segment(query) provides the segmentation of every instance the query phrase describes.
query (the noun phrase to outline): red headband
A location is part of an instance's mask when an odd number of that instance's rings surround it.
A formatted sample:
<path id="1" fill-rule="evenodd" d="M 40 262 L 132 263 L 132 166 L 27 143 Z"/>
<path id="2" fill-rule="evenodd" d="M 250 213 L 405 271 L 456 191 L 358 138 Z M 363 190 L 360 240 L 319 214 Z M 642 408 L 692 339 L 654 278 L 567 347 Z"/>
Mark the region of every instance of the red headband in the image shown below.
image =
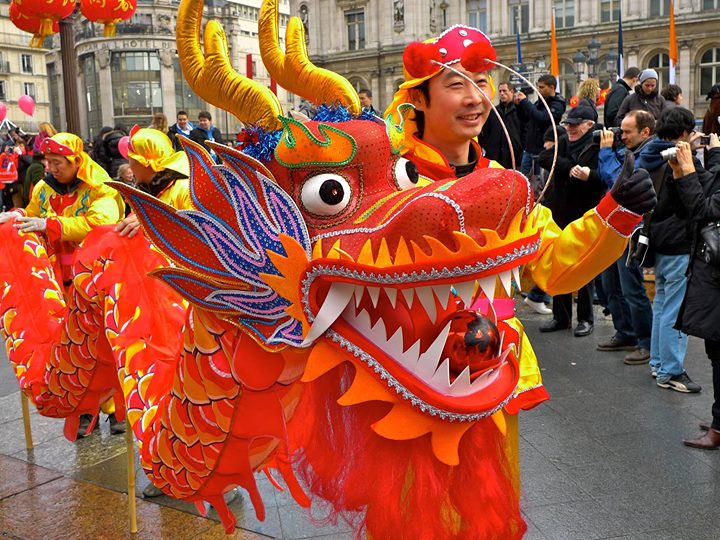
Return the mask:
<path id="1" fill-rule="evenodd" d="M 72 156 L 76 154 L 71 148 L 56 141 L 51 138 L 47 138 L 42 141 L 41 146 L 41 150 L 43 154 L 56 154 L 66 156 Z"/>

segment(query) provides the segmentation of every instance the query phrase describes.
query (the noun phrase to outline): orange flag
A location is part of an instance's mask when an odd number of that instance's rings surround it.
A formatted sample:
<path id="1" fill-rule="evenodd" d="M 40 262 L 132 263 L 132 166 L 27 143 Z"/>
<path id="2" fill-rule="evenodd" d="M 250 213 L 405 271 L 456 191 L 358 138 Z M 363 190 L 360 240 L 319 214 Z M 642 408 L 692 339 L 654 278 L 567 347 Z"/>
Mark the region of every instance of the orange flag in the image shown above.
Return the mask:
<path id="1" fill-rule="evenodd" d="M 674 5 L 673 0 L 670 0 L 669 7 L 669 56 L 670 60 L 669 73 L 669 80 L 670 84 L 675 84 L 675 69 L 678 59 L 678 54 L 677 41 L 674 16 Z"/>
<path id="2" fill-rule="evenodd" d="M 559 77 L 560 73 L 558 54 L 557 47 L 556 37 L 555 22 L 555 15 L 553 10 L 551 21 L 551 53 L 550 72 L 554 77 Z"/>

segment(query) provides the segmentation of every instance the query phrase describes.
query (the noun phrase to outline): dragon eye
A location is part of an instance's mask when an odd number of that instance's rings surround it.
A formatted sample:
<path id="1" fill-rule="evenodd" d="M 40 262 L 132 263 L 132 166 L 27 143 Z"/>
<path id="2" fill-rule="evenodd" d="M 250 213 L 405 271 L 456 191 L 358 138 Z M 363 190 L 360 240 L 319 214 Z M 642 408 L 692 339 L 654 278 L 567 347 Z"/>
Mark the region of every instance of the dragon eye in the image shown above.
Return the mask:
<path id="1" fill-rule="evenodd" d="M 352 190 L 347 180 L 343 177 L 339 175 L 327 173 L 323 173 L 309 178 L 303 184 L 300 195 L 303 206 L 310 212 L 317 215 L 326 216 L 331 216 L 336 215 L 343 211 L 349 203 Z"/>
<path id="2" fill-rule="evenodd" d="M 419 174 L 417 168 L 414 163 L 404 158 L 399 158 L 394 167 L 396 182 L 398 186 L 401 190 L 404 190 L 416 187 L 419 178 Z"/>

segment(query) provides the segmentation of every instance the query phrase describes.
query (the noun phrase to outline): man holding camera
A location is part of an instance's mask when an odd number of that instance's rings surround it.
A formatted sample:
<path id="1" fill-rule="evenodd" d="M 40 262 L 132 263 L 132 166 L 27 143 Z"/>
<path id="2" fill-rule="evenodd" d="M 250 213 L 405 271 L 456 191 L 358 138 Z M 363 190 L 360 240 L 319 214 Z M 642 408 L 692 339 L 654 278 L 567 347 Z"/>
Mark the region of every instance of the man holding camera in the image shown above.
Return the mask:
<path id="1" fill-rule="evenodd" d="M 653 318 L 652 307 L 645 288 L 643 271 L 636 260 L 626 265 L 627 249 L 623 256 L 613 265 L 603 272 L 602 277 L 603 288 L 606 294 L 615 332 L 609 339 L 598 343 L 597 350 L 604 351 L 630 350 L 624 361 L 627 365 L 646 364 L 650 357 L 652 324 Z M 627 155 L 633 155 L 637 165 L 641 151 L 655 140 L 654 134 L 655 119 L 649 112 L 642 110 L 635 110 L 628 113 L 621 122 L 621 127 L 599 132 L 600 137 L 599 169 L 601 179 L 610 189 Z M 618 149 L 618 137 L 622 143 Z"/>

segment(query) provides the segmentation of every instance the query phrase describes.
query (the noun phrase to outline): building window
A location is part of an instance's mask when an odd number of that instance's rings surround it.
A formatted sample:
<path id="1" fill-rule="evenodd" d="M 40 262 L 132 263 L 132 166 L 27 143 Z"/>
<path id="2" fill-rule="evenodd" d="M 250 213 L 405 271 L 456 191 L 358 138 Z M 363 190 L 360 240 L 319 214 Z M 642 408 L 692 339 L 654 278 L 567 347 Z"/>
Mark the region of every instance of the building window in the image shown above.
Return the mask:
<path id="1" fill-rule="evenodd" d="M 467 14 L 468 26 L 476 28 L 484 32 L 487 32 L 487 0 L 467 0 Z M 443 22 L 443 27 L 446 27 L 446 19 Z"/>
<path id="2" fill-rule="evenodd" d="M 0 101 L 6 101 L 6 85 L 5 81 L 0 81 Z"/>
<path id="3" fill-rule="evenodd" d="M 121 123 L 131 125 L 135 123 L 142 124 L 149 124 L 154 113 L 162 110 L 162 95 L 160 77 L 160 66 L 157 51 L 139 51 L 137 52 L 113 52 L 111 58 L 112 88 L 114 115 L 117 121 L 118 117 L 122 117 Z"/>
<path id="4" fill-rule="evenodd" d="M 620 0 L 601 0 L 600 6 L 601 14 L 600 18 L 603 23 L 607 22 L 611 22 L 618 21 L 620 17 Z"/>
<path id="5" fill-rule="evenodd" d="M 351 11 L 346 11 L 345 14 L 348 37 L 348 49 L 351 50 L 365 49 L 365 33 L 364 10 L 353 10 Z"/>
<path id="6" fill-rule="evenodd" d="M 90 138 L 93 139 L 99 132 L 102 126 L 102 116 L 100 96 L 99 67 L 94 54 L 87 54 L 80 57 L 80 68 L 81 82 L 84 93 L 87 116 L 87 120 Z"/>
<path id="7" fill-rule="evenodd" d="M 176 110 L 183 110 L 187 112 L 190 119 L 193 123 L 197 118 L 199 113 L 204 110 L 207 110 L 207 106 L 204 101 L 197 96 L 184 79 L 178 58 L 176 56 L 174 60 L 175 94 Z"/>
<path id="8" fill-rule="evenodd" d="M 669 68 L 670 62 L 669 55 L 665 53 L 658 53 L 651 57 L 648 62 L 648 67 L 654 69 L 658 74 L 657 90 L 662 89 L 665 85 L 669 83 Z"/>
<path id="9" fill-rule="evenodd" d="M 22 73 L 32 74 L 33 72 L 32 56 L 28 54 L 21 54 L 21 69 Z"/>
<path id="10" fill-rule="evenodd" d="M 554 3 L 555 13 L 555 25 L 557 29 L 564 28 L 570 28 L 574 26 L 574 0 L 559 0 Z"/>
<path id="11" fill-rule="evenodd" d="M 701 55 L 699 66 L 700 79 L 699 92 L 702 96 L 708 94 L 713 85 L 720 83 L 720 48 L 711 48 Z"/>
<path id="12" fill-rule="evenodd" d="M 36 88 L 35 83 L 34 83 L 27 82 L 23 83 L 23 94 L 32 97 L 34 101 L 36 97 Z"/>
<path id="13" fill-rule="evenodd" d="M 529 33 L 529 4 L 528 0 L 510 0 L 509 10 L 510 32 L 511 34 L 524 33 Z"/>
<path id="14" fill-rule="evenodd" d="M 650 0 L 650 17 L 658 17 L 665 16 L 669 15 L 670 7 L 669 9 L 670 0 Z"/>
<path id="15" fill-rule="evenodd" d="M 720 0 L 703 0 L 703 10 L 716 10 L 720 9 Z"/>

